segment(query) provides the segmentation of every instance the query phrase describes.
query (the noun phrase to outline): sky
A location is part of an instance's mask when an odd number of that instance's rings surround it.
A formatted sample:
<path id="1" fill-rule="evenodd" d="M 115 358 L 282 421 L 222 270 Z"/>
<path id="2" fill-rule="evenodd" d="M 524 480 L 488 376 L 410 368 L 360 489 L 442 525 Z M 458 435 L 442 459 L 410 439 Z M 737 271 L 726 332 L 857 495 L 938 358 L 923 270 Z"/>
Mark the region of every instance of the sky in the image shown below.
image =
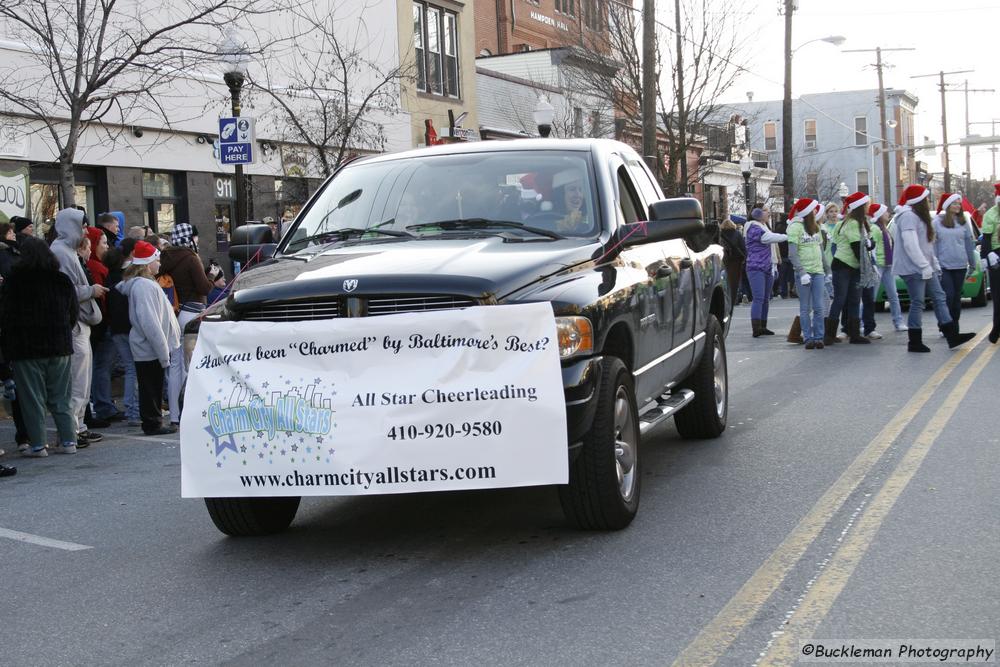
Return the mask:
<path id="1" fill-rule="evenodd" d="M 878 87 L 874 53 L 844 53 L 849 49 L 911 47 L 917 50 L 883 54 L 886 88 L 904 88 L 916 94 L 920 101 L 917 107 L 916 140 L 920 144 L 926 135 L 935 143 L 941 142 L 941 105 L 937 77 L 912 79 L 914 75 L 974 69 L 971 73 L 946 76 L 944 80 L 962 85 L 967 78 L 971 90 L 996 88 L 998 92 L 969 94 L 969 122 L 1000 120 L 1000 3 L 996 0 L 799 0 L 799 9 L 793 14 L 793 49 L 812 39 L 839 34 L 847 38 L 840 48 L 824 42 L 809 43 L 795 53 L 793 63 L 793 95 Z M 745 68 L 751 71 L 742 75 L 720 102 L 746 101 L 746 93 L 751 90 L 756 101 L 782 99 L 784 18 L 777 13 L 781 0 L 745 0 L 740 7 L 747 14 L 742 23 L 757 36 Z M 946 93 L 949 143 L 965 135 L 965 96 L 962 92 Z M 972 148 L 972 177 L 989 179 L 992 171 L 992 155 L 988 147 Z M 965 172 L 965 147 L 954 146 L 950 149 L 952 174 Z M 971 134 L 991 135 L 991 125 L 971 125 Z M 930 155 L 917 154 L 934 167 L 937 161 Z M 664 10 L 671 11 L 673 3 L 657 0 Z"/>

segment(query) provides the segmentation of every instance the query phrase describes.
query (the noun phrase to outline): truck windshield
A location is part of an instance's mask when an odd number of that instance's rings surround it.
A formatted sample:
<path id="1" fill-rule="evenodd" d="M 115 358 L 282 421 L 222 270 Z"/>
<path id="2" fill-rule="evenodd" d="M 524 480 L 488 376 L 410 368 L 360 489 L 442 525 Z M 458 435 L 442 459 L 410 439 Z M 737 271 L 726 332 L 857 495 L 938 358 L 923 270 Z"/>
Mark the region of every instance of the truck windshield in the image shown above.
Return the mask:
<path id="1" fill-rule="evenodd" d="M 570 237 L 593 237 L 600 229 L 589 153 L 565 151 L 502 151 L 498 152 L 431 156 L 349 166 L 328 183 L 288 237 L 285 253 L 295 253 L 309 247 L 345 239 L 395 240 L 415 237 L 492 234 L 523 234 L 542 241 Z M 476 224 L 456 224 L 472 220 Z M 507 224 L 489 225 L 490 221 Z"/>

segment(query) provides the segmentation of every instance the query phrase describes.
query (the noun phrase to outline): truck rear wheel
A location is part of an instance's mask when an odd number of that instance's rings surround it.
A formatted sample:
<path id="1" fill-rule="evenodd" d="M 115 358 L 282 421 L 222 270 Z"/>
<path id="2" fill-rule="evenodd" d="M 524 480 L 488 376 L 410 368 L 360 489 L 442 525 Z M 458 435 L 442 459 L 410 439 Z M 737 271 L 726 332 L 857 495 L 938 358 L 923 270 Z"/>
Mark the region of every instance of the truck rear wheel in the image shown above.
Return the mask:
<path id="1" fill-rule="evenodd" d="M 591 530 L 618 530 L 630 525 L 638 509 L 640 485 L 639 429 L 634 387 L 632 376 L 622 361 L 613 357 L 605 357 L 599 385 L 594 423 L 584 439 L 580 453 L 570 465 L 568 485 L 558 487 L 560 502 L 569 521 L 579 528 Z"/>
<path id="2" fill-rule="evenodd" d="M 728 409 L 728 378 L 725 345 L 722 328 L 717 319 L 710 314 L 706 330 L 706 344 L 702 356 L 693 372 L 681 383 L 681 387 L 691 389 L 696 397 L 674 416 L 675 424 L 680 435 L 685 438 L 702 439 L 718 437 L 726 428 Z"/>
<path id="3" fill-rule="evenodd" d="M 213 522 L 220 531 L 230 536 L 256 536 L 272 534 L 285 530 L 295 517 L 300 501 L 300 497 L 270 497 L 258 498 L 249 497 L 245 498 L 205 498 L 206 507 Z"/>

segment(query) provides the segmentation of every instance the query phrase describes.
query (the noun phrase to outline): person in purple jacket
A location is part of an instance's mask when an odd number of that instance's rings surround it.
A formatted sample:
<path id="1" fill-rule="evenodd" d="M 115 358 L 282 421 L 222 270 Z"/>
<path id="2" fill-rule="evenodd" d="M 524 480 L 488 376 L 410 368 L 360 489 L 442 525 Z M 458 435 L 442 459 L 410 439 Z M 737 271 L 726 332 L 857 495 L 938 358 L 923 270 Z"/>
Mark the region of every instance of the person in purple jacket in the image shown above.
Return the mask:
<path id="1" fill-rule="evenodd" d="M 774 280 L 780 260 L 776 243 L 787 241 L 787 235 L 773 232 L 770 227 L 770 211 L 765 208 L 754 208 L 751 212 L 751 219 L 745 226 L 746 248 L 746 273 L 751 286 L 752 296 L 751 314 L 752 334 L 754 338 L 764 335 L 774 335 L 773 331 L 767 329 L 768 308 Z"/>

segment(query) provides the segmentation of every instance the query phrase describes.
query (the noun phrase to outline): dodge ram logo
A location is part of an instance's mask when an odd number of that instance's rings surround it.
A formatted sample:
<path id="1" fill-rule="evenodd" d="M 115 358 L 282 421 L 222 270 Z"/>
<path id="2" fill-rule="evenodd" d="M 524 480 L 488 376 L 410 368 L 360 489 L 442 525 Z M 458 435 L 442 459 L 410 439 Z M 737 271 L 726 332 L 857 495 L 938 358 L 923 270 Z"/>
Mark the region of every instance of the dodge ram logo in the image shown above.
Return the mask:
<path id="1" fill-rule="evenodd" d="M 348 279 L 343 282 L 343 288 L 345 292 L 353 292 L 357 288 L 358 284 L 358 279 Z"/>

